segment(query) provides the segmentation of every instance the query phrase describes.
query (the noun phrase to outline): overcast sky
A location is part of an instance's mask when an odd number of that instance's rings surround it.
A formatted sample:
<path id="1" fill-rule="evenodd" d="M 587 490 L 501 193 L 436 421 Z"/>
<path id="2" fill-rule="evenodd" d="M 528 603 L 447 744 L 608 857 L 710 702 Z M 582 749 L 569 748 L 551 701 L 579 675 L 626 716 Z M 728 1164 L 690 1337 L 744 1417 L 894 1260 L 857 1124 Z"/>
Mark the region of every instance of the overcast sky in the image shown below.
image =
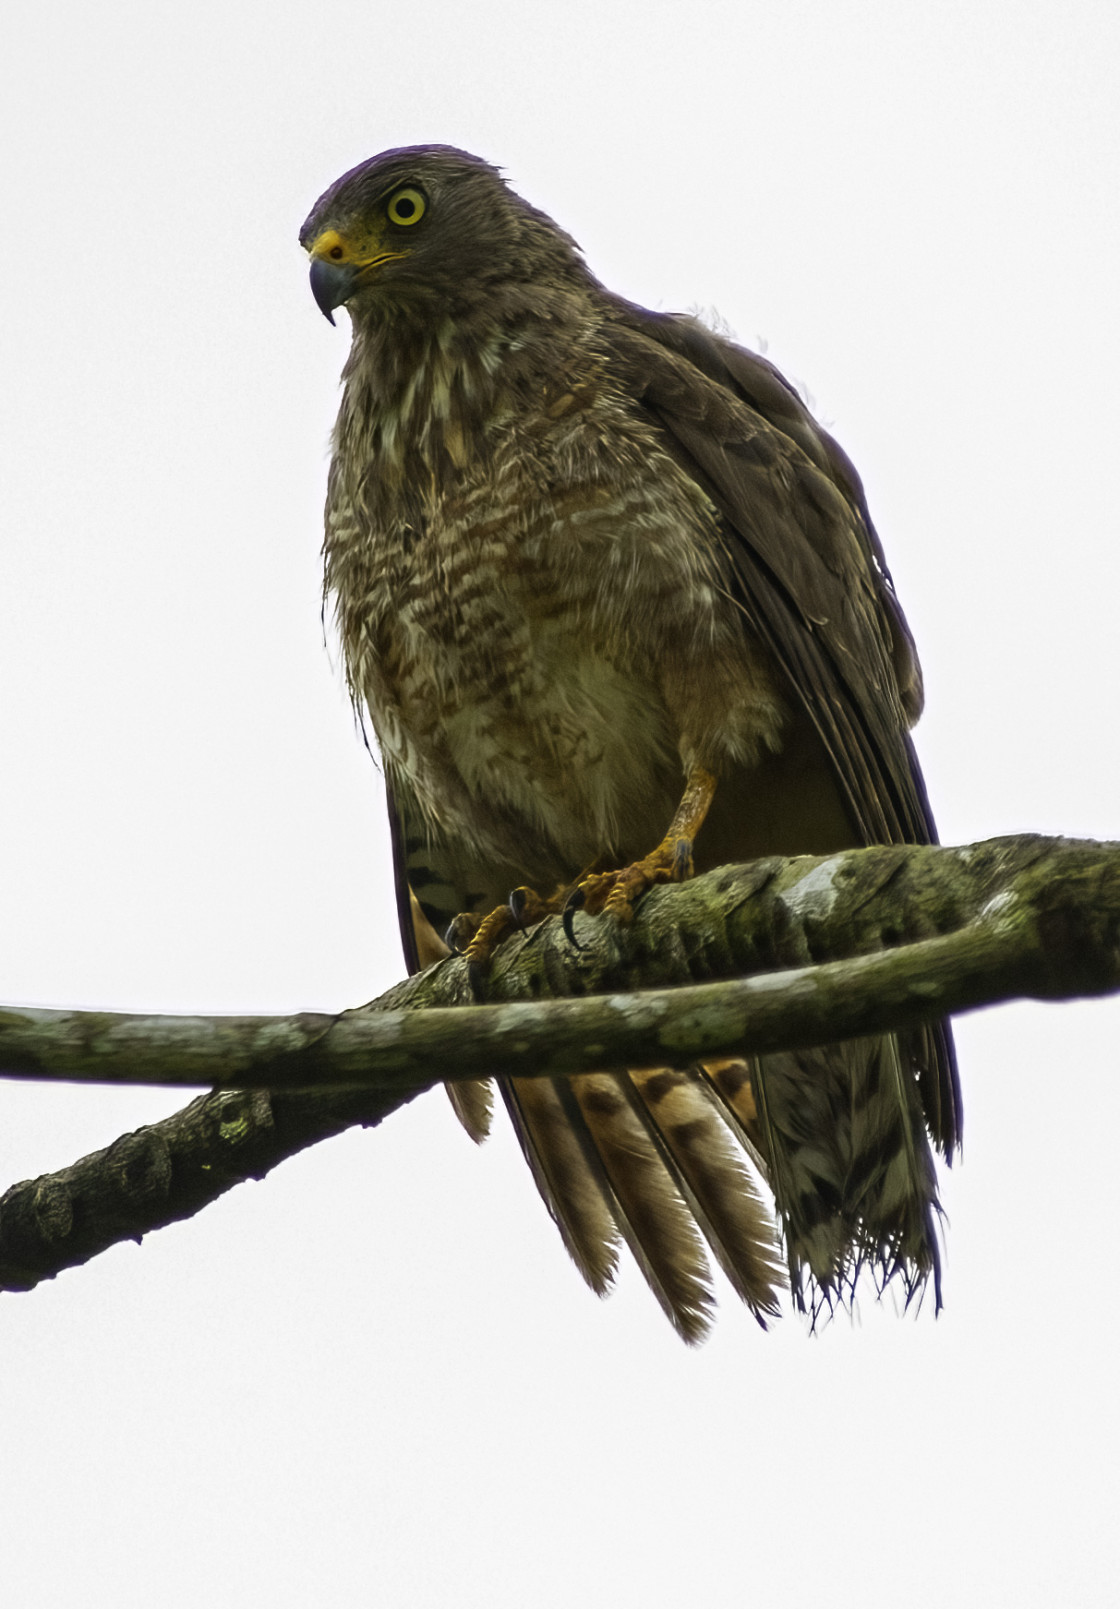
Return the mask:
<path id="1" fill-rule="evenodd" d="M 484 154 L 577 238 L 607 285 L 652 307 L 712 309 L 795 378 L 858 464 L 925 664 L 929 700 L 917 740 L 945 840 L 1025 831 L 1120 837 L 1116 699 L 1119 15 L 1111 3 L 812 3 L 376 4 L 9 4 L 0 17 L 0 130 L 3 142 L 0 621 L 0 1000 L 199 1013 L 344 1008 L 376 995 L 401 974 L 381 799 L 319 624 L 319 550 L 327 445 L 348 334 L 318 316 L 295 235 L 314 198 L 345 168 L 389 145 L 447 141 Z M 572 1270 L 507 1129 L 476 1151 L 437 1091 L 373 1132 L 344 1135 L 176 1226 L 0 1305 L 0 1591 L 8 1604 L 139 1605 L 636 1606 L 1112 1605 L 1117 1561 L 1117 1282 L 1111 1265 L 1120 1092 L 1120 1003 L 1003 1008 L 959 1023 L 966 1106 L 965 1162 L 947 1183 L 946 1313 L 903 1318 L 868 1301 L 813 1340 L 794 1316 L 764 1336 L 725 1290 L 717 1332 L 699 1352 L 681 1346 L 632 1269 L 600 1304 Z M 59 1167 L 183 1103 L 170 1092 L 0 1086 L 0 1186 Z"/>

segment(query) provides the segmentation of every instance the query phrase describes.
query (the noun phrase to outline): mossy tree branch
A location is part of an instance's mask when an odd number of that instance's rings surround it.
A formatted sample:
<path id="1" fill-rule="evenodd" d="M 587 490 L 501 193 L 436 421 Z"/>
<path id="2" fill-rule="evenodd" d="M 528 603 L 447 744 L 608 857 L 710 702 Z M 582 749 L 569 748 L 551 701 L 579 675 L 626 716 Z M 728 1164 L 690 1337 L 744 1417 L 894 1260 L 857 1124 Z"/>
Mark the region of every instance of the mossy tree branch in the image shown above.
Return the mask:
<path id="1" fill-rule="evenodd" d="M 653 890 L 643 901 L 630 927 L 577 916 L 575 951 L 553 920 L 502 947 L 486 985 L 487 1004 L 473 1003 L 464 962 L 450 959 L 354 1011 L 283 1018 L 163 1018 L 11 1008 L 0 1011 L 0 1072 L 14 1077 L 213 1086 L 184 1110 L 52 1175 L 14 1186 L 0 1201 L 0 1289 L 23 1290 L 109 1247 L 195 1213 L 241 1180 L 261 1177 L 284 1158 L 352 1125 L 373 1125 L 426 1088 L 448 1078 L 570 1073 L 606 1066 L 686 1063 L 697 1056 L 774 1051 L 917 1023 L 1012 998 L 1068 998 L 1120 990 L 1120 846 L 1018 836 L 960 849 L 888 847 L 725 868 L 680 887 Z"/>

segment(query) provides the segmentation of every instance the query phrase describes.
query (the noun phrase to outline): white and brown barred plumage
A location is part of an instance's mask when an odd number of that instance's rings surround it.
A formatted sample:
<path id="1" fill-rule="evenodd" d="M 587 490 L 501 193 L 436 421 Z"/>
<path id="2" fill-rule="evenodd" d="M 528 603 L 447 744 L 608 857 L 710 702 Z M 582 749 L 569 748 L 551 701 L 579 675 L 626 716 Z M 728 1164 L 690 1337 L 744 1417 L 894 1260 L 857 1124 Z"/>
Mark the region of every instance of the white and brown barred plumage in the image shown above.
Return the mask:
<path id="1" fill-rule="evenodd" d="M 389 786 L 405 951 L 414 968 L 456 912 L 490 910 L 516 885 L 569 886 L 591 865 L 628 865 L 658 843 L 696 766 L 719 779 L 695 850 L 697 869 L 767 854 L 818 853 L 871 842 L 931 842 L 935 832 L 907 729 L 921 710 L 921 673 L 853 467 L 771 365 L 686 319 L 652 314 L 605 292 L 562 230 L 513 194 L 492 166 L 446 146 L 388 151 L 346 174 L 318 201 L 301 233 L 321 309 L 347 305 L 354 327 L 329 483 L 324 554 L 352 691 L 377 733 Z M 575 1261 L 595 1291 L 608 1289 L 624 1238 L 675 1326 L 691 1341 L 705 1332 L 712 1302 L 704 1240 L 760 1320 L 775 1312 L 781 1279 L 773 1217 L 758 1175 L 770 1186 L 796 1301 L 832 1302 L 868 1264 L 882 1284 L 898 1275 L 908 1296 L 939 1277 L 933 1144 L 949 1158 L 960 1140 L 960 1098 L 947 1028 L 738 1062 L 508 1083 L 502 1090 L 538 1185 Z M 482 1088 L 458 1086 L 455 1106 L 476 1136 L 489 1119 Z"/>

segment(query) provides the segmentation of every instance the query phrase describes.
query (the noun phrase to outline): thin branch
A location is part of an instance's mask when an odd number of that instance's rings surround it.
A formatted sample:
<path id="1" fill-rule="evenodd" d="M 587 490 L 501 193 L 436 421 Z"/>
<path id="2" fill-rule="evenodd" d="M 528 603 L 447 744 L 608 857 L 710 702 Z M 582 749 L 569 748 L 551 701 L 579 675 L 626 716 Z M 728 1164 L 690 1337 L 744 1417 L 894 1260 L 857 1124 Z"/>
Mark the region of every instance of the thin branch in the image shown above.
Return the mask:
<path id="1" fill-rule="evenodd" d="M 192 1214 L 245 1177 L 260 1177 L 283 1158 L 352 1124 L 373 1124 L 431 1084 L 450 1078 L 569 1073 L 615 1065 L 684 1064 L 700 1055 L 767 1052 L 914 1024 L 1012 997 L 1059 998 L 1120 990 L 1120 846 L 1020 837 L 954 850 L 897 846 L 725 868 L 682 887 L 655 890 L 643 901 L 631 927 L 579 917 L 575 952 L 554 920 L 502 948 L 486 986 L 492 1004 L 472 1004 L 464 962 L 447 961 L 354 1012 L 286 1018 L 162 1018 L 8 1008 L 0 1014 L 0 1066 L 8 1076 L 220 1086 L 217 1092 L 51 1177 L 13 1187 L 0 1202 L 0 1288 L 22 1289 L 119 1241 Z"/>

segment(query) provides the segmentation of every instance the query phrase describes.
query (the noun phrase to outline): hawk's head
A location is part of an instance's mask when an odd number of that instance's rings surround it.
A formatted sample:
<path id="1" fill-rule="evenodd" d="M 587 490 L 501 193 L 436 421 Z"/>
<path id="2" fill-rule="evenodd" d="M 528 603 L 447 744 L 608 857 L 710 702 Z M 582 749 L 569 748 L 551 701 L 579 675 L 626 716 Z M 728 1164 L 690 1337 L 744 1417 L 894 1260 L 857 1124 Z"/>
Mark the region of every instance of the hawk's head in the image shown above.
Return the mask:
<path id="1" fill-rule="evenodd" d="M 496 167 L 452 147 L 434 145 L 389 150 L 352 169 L 333 184 L 316 203 L 299 236 L 311 259 L 311 285 L 318 306 L 333 323 L 333 309 L 346 304 L 356 322 L 383 309 L 433 302 L 451 310 L 462 301 L 475 302 L 496 284 L 512 282 L 592 283 L 574 242 L 547 217 L 511 192 Z"/>

